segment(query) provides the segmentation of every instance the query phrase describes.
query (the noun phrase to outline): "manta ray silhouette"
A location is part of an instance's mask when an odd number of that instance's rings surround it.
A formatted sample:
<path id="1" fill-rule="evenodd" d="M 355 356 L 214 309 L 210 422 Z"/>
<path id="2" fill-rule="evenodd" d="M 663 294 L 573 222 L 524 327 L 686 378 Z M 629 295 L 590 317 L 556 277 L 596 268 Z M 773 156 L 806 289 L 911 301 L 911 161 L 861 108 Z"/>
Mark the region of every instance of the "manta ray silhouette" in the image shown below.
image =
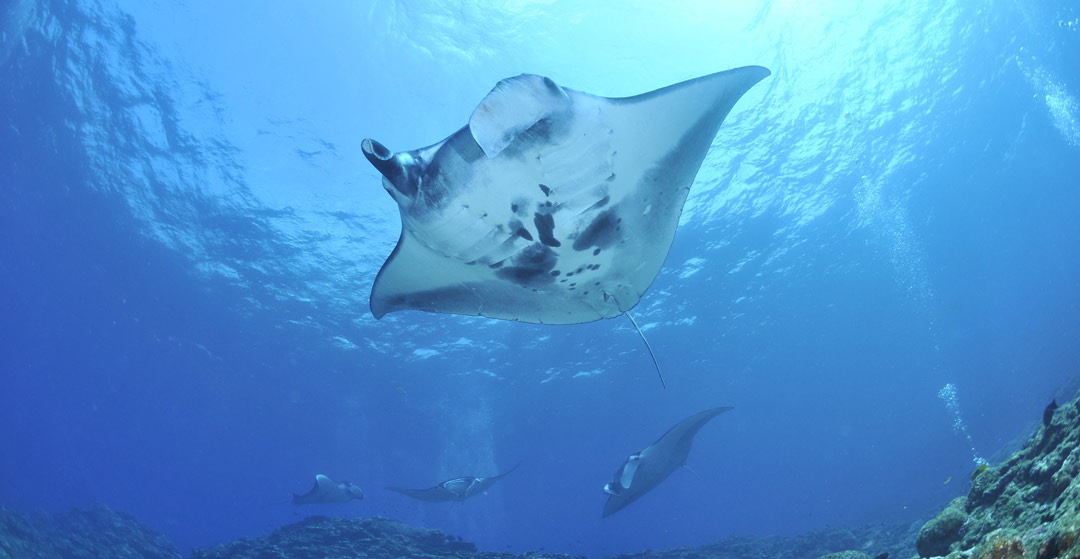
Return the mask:
<path id="1" fill-rule="evenodd" d="M 656 277 L 671 245 L 687 194 L 720 126 L 738 98 L 771 72 L 756 65 L 712 74 L 628 98 L 607 98 L 565 88 L 545 77 L 526 74 L 500 81 L 473 112 L 468 124 L 444 140 L 424 148 L 395 153 L 372 139 L 363 140 L 362 152 L 384 177 L 383 185 L 399 206 L 402 228 L 400 239 L 378 274 L 369 299 L 373 316 L 409 309 L 550 324 L 572 324 L 619 316 L 634 307 Z"/>
<path id="2" fill-rule="evenodd" d="M 413 498 L 429 502 L 462 501 L 475 495 L 483 493 L 499 480 L 516 470 L 520 464 L 519 462 L 502 474 L 490 477 L 483 477 L 465 476 L 446 480 L 428 489 L 413 489 L 394 487 L 387 487 L 387 489 Z"/>
<path id="3" fill-rule="evenodd" d="M 312 488 L 306 493 L 302 495 L 293 494 L 292 504 L 296 505 L 344 503 L 353 500 L 362 500 L 366 497 L 358 485 L 348 482 L 336 482 L 324 475 L 318 474 L 315 478 L 315 482 Z"/>
<path id="4" fill-rule="evenodd" d="M 603 518 L 611 515 L 625 507 L 656 487 L 678 468 L 685 466 L 694 438 L 699 430 L 710 420 L 718 415 L 734 409 L 731 407 L 718 407 L 701 412 L 683 420 L 671 428 L 655 442 L 642 450 L 630 455 L 615 474 L 613 480 L 605 485 L 603 490 L 608 496 L 603 512 Z"/>

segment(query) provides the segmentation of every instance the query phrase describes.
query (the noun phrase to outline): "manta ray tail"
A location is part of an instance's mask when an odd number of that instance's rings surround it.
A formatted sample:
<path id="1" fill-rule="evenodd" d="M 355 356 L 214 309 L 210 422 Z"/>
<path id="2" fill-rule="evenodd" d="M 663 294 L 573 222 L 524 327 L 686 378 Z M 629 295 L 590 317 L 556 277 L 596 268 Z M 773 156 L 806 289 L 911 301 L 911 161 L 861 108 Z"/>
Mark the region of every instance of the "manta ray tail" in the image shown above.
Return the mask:
<path id="1" fill-rule="evenodd" d="M 643 341 L 654 364 L 663 388 L 666 389 L 666 383 L 663 378 L 662 373 L 654 353 L 646 337 L 632 316 L 629 311 L 623 311 L 633 325 L 636 330 Z"/>
<path id="2" fill-rule="evenodd" d="M 701 479 L 700 475 L 687 464 L 683 464 L 683 467 L 689 471 L 700 481 Z"/>

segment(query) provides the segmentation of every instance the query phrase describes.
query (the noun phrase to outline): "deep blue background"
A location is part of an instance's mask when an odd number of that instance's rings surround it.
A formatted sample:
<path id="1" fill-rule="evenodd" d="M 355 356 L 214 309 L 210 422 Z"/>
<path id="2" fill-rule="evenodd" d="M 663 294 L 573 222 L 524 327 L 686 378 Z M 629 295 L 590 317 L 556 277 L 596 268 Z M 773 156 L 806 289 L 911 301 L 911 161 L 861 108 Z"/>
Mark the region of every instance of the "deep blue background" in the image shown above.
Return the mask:
<path id="1" fill-rule="evenodd" d="M 1080 356 L 1080 83 L 1080 11 L 1070 2 L 1036 9 L 1008 2 L 929 2 L 877 7 L 839 1 L 806 9 L 775 2 L 667 10 L 646 4 L 608 9 L 558 2 L 490 9 L 467 3 L 183 4 L 53 2 L 4 5 L 0 90 L 0 506 L 50 510 L 101 502 L 134 514 L 188 548 L 267 531 L 306 514 L 382 515 L 449 531 L 491 549 L 538 549 L 595 554 L 702 543 L 730 534 L 793 533 L 820 526 L 923 518 L 965 489 L 976 459 L 994 459 L 1028 434 L 1051 398 L 1071 397 Z M 552 327 L 407 312 L 374 321 L 365 305 L 372 280 L 398 236 L 396 208 L 359 152 L 360 139 L 374 136 L 396 150 L 428 145 L 464 124 L 472 108 L 498 79 L 526 71 L 546 74 L 565 86 L 605 95 L 628 95 L 744 63 L 768 65 L 775 73 L 742 100 L 727 120 L 698 178 L 664 270 L 636 309 L 671 386 L 661 391 L 643 347 L 625 319 Z M 633 507 L 601 522 L 602 487 L 624 458 L 684 417 L 717 404 L 736 406 L 701 431 L 690 459 L 697 476 L 682 470 Z M 454 507 L 414 502 L 381 489 L 386 485 L 425 487 L 457 475 L 493 475 L 520 460 L 522 467 L 483 496 Z M 308 488 L 316 472 L 357 482 L 369 495 L 362 503 L 297 510 L 282 502 Z M 956 387 L 956 408 L 938 396 L 947 383 Z"/>

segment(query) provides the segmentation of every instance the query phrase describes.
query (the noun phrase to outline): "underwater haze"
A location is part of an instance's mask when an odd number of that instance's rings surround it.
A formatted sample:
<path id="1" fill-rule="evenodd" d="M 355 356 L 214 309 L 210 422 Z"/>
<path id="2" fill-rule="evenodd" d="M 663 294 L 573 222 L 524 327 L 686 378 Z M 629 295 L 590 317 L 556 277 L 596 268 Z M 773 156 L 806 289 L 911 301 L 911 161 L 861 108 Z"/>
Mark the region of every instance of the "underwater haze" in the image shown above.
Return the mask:
<path id="1" fill-rule="evenodd" d="M 1050 399 L 1072 396 L 1080 358 L 1080 5 L 1071 0 L 996 0 L 665 2 L 506 1 L 147 2 L 140 0 L 6 0 L 0 7 L 0 506 L 54 512 L 100 502 L 132 514 L 188 549 L 261 534 L 310 514 L 388 517 L 453 533 L 486 549 L 599 555 L 707 543 L 729 535 L 794 534 L 821 527 L 925 519 L 967 489 L 972 470 L 1030 433 Z M 360 148 L 366 137 L 399 151 L 433 144 L 465 125 L 477 104 L 500 79 L 533 72 L 571 89 L 612 97 L 632 95 L 747 64 L 773 71 L 738 102 L 721 127 L 691 189 L 673 245 L 657 278 L 633 311 L 666 376 L 663 389 L 642 340 L 625 317 L 560 327 L 404 310 L 375 320 L 367 304 L 373 281 L 401 234 L 398 208 Z M 627 457 L 688 416 L 719 405 L 735 407 L 701 428 L 685 467 L 622 512 L 603 519 L 604 485 Z M 451 477 L 498 475 L 521 461 L 515 473 L 462 504 L 418 502 L 384 487 L 426 488 Z M 316 473 L 358 484 L 366 500 L 294 508 L 290 494 L 308 491 Z"/>

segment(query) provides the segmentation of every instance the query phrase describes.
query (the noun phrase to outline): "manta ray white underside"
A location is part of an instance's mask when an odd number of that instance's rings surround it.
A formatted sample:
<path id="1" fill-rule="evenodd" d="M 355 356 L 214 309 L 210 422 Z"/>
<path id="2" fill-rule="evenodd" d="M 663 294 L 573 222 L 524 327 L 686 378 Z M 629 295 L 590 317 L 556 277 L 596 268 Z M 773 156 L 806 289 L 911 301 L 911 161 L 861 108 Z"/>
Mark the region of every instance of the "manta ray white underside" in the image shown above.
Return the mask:
<path id="1" fill-rule="evenodd" d="M 402 237 L 376 278 L 369 303 L 377 319 L 390 312 L 409 309 L 542 323 L 579 323 L 617 316 L 634 307 L 658 274 L 671 245 L 687 194 L 721 123 L 738 99 L 770 71 L 753 65 L 709 75 L 629 98 L 605 98 L 561 87 L 548 78 L 528 74 L 502 80 L 476 108 L 467 125 L 443 141 L 419 150 L 395 153 L 373 140 L 363 140 L 365 157 L 384 175 L 384 186 L 400 206 Z"/>

